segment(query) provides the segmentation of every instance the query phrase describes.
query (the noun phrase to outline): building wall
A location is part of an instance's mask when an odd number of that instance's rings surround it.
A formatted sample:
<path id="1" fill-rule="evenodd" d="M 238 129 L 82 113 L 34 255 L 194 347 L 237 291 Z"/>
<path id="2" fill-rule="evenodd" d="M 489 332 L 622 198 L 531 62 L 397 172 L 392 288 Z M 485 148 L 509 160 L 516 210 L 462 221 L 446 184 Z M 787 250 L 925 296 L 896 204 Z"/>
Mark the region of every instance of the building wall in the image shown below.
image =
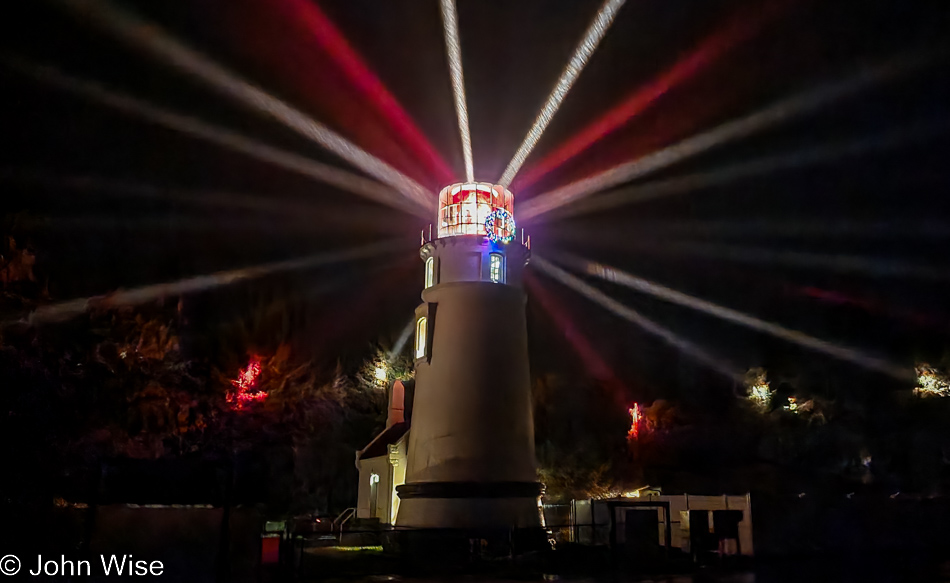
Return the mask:
<path id="1" fill-rule="evenodd" d="M 709 525 L 713 525 L 712 512 L 719 510 L 734 510 L 743 512 L 743 517 L 738 526 L 739 535 L 738 548 L 742 555 L 750 556 L 754 555 L 751 507 L 750 495 L 740 496 L 729 495 L 711 496 L 680 495 L 676 496 L 648 496 L 632 499 L 638 502 L 660 501 L 670 503 L 671 547 L 686 552 L 690 552 L 690 536 L 689 511 L 704 510 L 710 512 Z M 599 544 L 609 542 L 603 535 L 610 530 L 610 513 L 605 501 L 576 501 L 575 506 L 575 517 L 580 542 Z M 647 507 L 638 507 L 638 511 L 655 512 L 659 528 L 659 543 L 662 547 L 665 543 L 665 509 L 660 507 L 654 509 Z M 626 516 L 623 510 L 636 508 L 619 507 L 616 516 L 617 542 L 623 542 L 624 525 Z M 594 523 L 594 527 L 589 527 L 590 521 Z"/>
<path id="2" fill-rule="evenodd" d="M 359 479 L 357 513 L 358 518 L 371 518 L 378 517 L 383 523 L 390 512 L 391 499 L 387 494 L 392 488 L 388 456 L 379 456 L 373 458 L 363 459 L 358 462 L 359 468 Z M 377 503 L 376 512 L 372 514 L 371 503 L 371 476 L 375 473 L 380 477 L 377 486 Z"/>
<path id="3" fill-rule="evenodd" d="M 517 287 L 521 287 L 523 268 L 526 262 L 527 250 L 515 243 L 507 245 L 499 245 L 479 236 L 455 236 L 435 240 L 423 245 L 420 254 L 424 262 L 430 257 L 435 257 L 435 284 L 462 282 L 490 281 L 490 253 L 501 253 L 504 257 L 505 284 Z"/>
<path id="4" fill-rule="evenodd" d="M 407 465 L 406 446 L 408 434 L 406 434 L 392 447 L 389 454 L 381 456 L 359 460 L 359 483 L 357 509 L 357 518 L 379 518 L 381 524 L 393 524 L 398 510 L 399 501 L 395 488 L 404 483 Z M 376 512 L 371 516 L 371 477 L 374 472 L 378 475 Z"/>
<path id="5" fill-rule="evenodd" d="M 413 482 L 464 481 L 536 481 L 532 411 L 530 394 L 523 292 L 516 288 L 484 282 L 443 283 L 427 290 L 423 295 L 429 305 L 437 305 L 435 320 L 429 324 L 431 340 L 428 361 L 416 361 L 417 376 L 409 472 Z"/>
<path id="6" fill-rule="evenodd" d="M 422 292 L 424 303 L 416 311 L 417 320 L 426 317 L 427 335 L 425 350 L 416 350 L 412 429 L 410 433 L 406 496 L 401 501 L 398 526 L 418 528 L 476 528 L 501 527 L 540 528 L 541 518 L 536 494 L 530 492 L 537 484 L 525 316 L 525 295 L 520 286 L 521 273 L 529 252 L 517 244 L 497 245 L 480 236 L 453 236 L 426 243 L 420 252 L 423 259 L 435 258 L 437 274 L 433 285 Z M 501 486 L 513 495 L 432 495 L 440 488 L 473 488 L 473 491 Z M 489 276 L 492 253 L 504 256 L 504 281 L 493 282 Z M 428 494 L 418 493 L 426 487 Z"/>
<path id="7" fill-rule="evenodd" d="M 400 501 L 395 488 L 405 483 L 406 479 L 406 472 L 408 464 L 407 453 L 407 448 L 410 432 L 404 435 L 395 445 L 391 450 L 389 456 L 389 460 L 393 470 L 393 481 L 391 491 L 389 492 L 390 506 L 389 520 L 385 522 L 391 524 L 395 524 L 399 507 Z"/>

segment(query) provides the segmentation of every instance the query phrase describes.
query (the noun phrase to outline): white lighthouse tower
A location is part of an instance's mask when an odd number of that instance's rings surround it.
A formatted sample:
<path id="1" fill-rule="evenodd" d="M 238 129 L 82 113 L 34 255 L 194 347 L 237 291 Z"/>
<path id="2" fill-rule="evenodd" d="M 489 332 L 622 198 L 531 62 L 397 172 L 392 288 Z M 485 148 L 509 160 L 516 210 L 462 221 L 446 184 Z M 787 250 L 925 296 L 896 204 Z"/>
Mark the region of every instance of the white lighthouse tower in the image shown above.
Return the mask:
<path id="1" fill-rule="evenodd" d="M 425 265 L 425 288 L 422 294 L 423 303 L 416 309 L 415 360 L 415 387 L 404 484 L 395 489 L 400 500 L 395 525 L 399 529 L 521 530 L 541 532 L 542 520 L 538 505 L 542 485 L 537 481 L 522 272 L 529 256 L 529 246 L 516 239 L 512 194 L 502 186 L 483 183 L 457 183 L 446 187 L 440 192 L 437 237 L 424 241 L 420 253 Z"/>

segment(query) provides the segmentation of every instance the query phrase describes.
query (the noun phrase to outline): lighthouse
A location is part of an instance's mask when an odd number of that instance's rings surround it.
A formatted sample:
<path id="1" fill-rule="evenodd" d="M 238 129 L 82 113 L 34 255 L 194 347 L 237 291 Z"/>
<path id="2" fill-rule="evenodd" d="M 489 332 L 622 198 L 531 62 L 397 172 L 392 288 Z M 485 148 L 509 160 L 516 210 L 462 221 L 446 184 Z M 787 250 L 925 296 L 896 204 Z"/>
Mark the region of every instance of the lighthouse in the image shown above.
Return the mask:
<path id="1" fill-rule="evenodd" d="M 373 517 L 371 509 L 388 505 L 376 514 L 382 522 L 393 524 L 397 531 L 456 533 L 464 536 L 493 537 L 493 533 L 526 541 L 544 539 L 540 497 L 543 489 L 537 478 L 522 274 L 530 255 L 530 240 L 517 236 L 513 195 L 503 186 L 485 183 L 456 183 L 440 191 L 436 229 L 423 234 L 420 254 L 424 267 L 424 286 L 415 316 L 414 352 L 415 378 L 411 387 L 390 391 L 390 424 L 373 442 L 357 454 L 362 493 L 380 499 L 361 503 L 360 516 Z M 381 486 L 393 493 L 390 500 L 373 489 Z"/>

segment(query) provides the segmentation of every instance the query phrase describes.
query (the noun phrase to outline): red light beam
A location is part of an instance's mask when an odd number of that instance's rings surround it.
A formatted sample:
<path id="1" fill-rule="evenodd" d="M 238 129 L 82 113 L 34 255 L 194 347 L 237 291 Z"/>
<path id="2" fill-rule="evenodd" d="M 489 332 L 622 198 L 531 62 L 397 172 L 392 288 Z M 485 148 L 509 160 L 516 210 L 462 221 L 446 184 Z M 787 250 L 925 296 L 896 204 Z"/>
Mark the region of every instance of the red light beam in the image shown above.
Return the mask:
<path id="1" fill-rule="evenodd" d="M 433 209 L 435 204 L 430 192 L 412 179 L 323 124 L 246 80 L 133 13 L 119 8 L 106 0 L 60 0 L 59 2 L 100 28 L 114 35 L 121 40 L 204 84 L 208 87 L 252 110 L 265 114 L 380 181 L 391 186 L 408 200 L 428 210 Z"/>
<path id="2" fill-rule="evenodd" d="M 294 11 L 297 21 L 306 26 L 322 49 L 337 65 L 339 70 L 352 86 L 376 111 L 384 122 L 396 133 L 398 138 L 440 183 L 450 183 L 454 178 L 454 174 L 445 161 L 436 151 L 406 111 L 326 14 L 314 2 L 306 0 L 282 0 Z"/>
<path id="3" fill-rule="evenodd" d="M 884 133 L 843 141 L 821 144 L 810 148 L 767 156 L 720 167 L 709 171 L 690 174 L 664 180 L 633 184 L 600 195 L 583 198 L 554 210 L 548 215 L 550 219 L 559 219 L 595 212 L 599 212 L 620 206 L 650 201 L 660 198 L 688 193 L 754 177 L 779 172 L 787 172 L 798 168 L 828 164 L 864 155 L 875 155 L 919 141 L 935 138 L 944 134 L 950 125 L 946 120 L 934 119 Z"/>
<path id="4" fill-rule="evenodd" d="M 616 315 L 636 325 L 648 333 L 658 337 L 687 356 L 708 367 L 734 382 L 742 382 L 744 374 L 733 367 L 719 360 L 702 348 L 668 329 L 645 317 L 638 312 L 620 303 L 573 275 L 537 255 L 533 255 L 531 265 L 538 268 L 547 275 L 591 300 Z"/>
<path id="5" fill-rule="evenodd" d="M 781 325 L 763 320 L 742 312 L 668 288 L 609 266 L 576 257 L 568 257 L 562 262 L 577 268 L 588 274 L 658 298 L 665 301 L 687 307 L 710 315 L 787 341 L 861 367 L 883 373 L 900 380 L 914 379 L 913 371 L 904 368 L 856 349 L 823 340 Z"/>
<path id="6" fill-rule="evenodd" d="M 607 363 L 600 354 L 592 345 L 589 340 L 577 327 L 565 308 L 536 278 L 530 271 L 524 274 L 524 281 L 533 299 L 537 300 L 543 309 L 554 321 L 557 327 L 563 334 L 572 348 L 580 358 L 589 375 L 596 379 L 613 380 L 617 377 Z"/>
<path id="7" fill-rule="evenodd" d="M 348 171 L 321 163 L 301 155 L 276 148 L 244 135 L 152 104 L 110 89 L 96 82 L 67 75 L 54 68 L 14 57 L 0 57 L 0 62 L 10 68 L 28 76 L 37 81 L 84 98 L 122 113 L 134 116 L 183 134 L 204 140 L 241 153 L 256 159 L 309 177 L 363 197 L 412 214 L 427 218 L 431 216 L 424 208 L 401 196 L 387 186 Z"/>
<path id="8" fill-rule="evenodd" d="M 520 208 L 519 220 L 528 220 L 588 196 L 642 177 L 713 149 L 817 111 L 829 105 L 851 97 L 874 86 L 882 84 L 919 70 L 947 56 L 945 52 L 933 51 L 904 54 L 841 79 L 831 80 L 819 86 L 780 100 L 745 116 L 728 121 L 711 129 L 649 154 L 615 166 L 597 174 L 538 195 L 523 203 Z"/>
<path id="9" fill-rule="evenodd" d="M 599 118 L 566 140 L 564 144 L 546 156 L 536 165 L 527 170 L 518 183 L 518 190 L 523 190 L 550 172 L 583 152 L 604 137 L 622 127 L 634 117 L 647 109 L 659 98 L 676 85 L 684 82 L 740 44 L 755 36 L 763 26 L 781 14 L 791 3 L 787 0 L 772 2 L 751 16 L 744 10 L 734 15 L 723 28 L 708 36 L 688 54 L 649 83 L 634 90 L 623 100 Z"/>

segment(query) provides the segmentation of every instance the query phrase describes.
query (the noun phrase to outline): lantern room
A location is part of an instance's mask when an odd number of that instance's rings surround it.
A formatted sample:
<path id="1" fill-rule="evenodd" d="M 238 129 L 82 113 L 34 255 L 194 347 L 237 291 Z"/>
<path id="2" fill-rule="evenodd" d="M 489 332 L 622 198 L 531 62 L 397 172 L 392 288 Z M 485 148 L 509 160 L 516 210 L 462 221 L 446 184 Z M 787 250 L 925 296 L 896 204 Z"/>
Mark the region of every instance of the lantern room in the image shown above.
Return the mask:
<path id="1" fill-rule="evenodd" d="M 504 186 L 485 183 L 457 183 L 443 188 L 439 198 L 438 237 L 446 237 L 460 235 L 488 235 L 494 240 L 508 241 L 514 238 L 515 228 L 513 217 L 513 195 Z"/>

